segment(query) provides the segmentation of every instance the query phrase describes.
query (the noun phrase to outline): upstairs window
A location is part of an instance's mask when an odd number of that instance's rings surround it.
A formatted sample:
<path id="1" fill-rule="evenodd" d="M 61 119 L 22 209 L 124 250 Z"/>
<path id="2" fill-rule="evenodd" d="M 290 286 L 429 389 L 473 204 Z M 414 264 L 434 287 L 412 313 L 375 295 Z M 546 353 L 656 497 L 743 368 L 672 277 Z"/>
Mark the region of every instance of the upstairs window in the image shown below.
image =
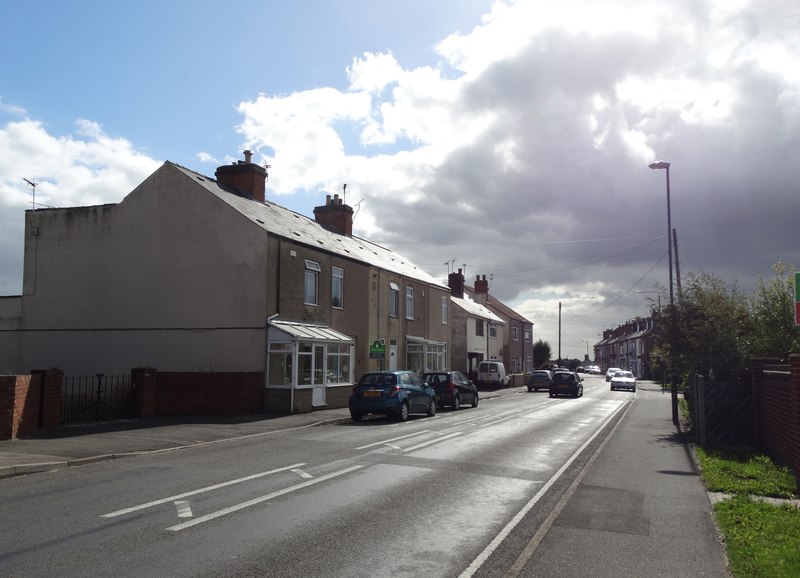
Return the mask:
<path id="1" fill-rule="evenodd" d="M 475 322 L 475 335 L 478 336 L 483 336 L 484 334 L 484 323 L 482 319 L 476 319 Z"/>
<path id="2" fill-rule="evenodd" d="M 489 329 L 489 333 L 490 337 L 495 338 L 496 338 L 496 325 L 490 321 L 487 324 Z"/>
<path id="3" fill-rule="evenodd" d="M 512 337 L 513 341 L 519 341 L 519 327 L 515 326 L 513 327 L 512 328 Z"/>
<path id="4" fill-rule="evenodd" d="M 389 286 L 389 301 L 388 306 L 389 312 L 389 316 L 394 317 L 399 317 L 399 285 L 390 281 Z"/>
<path id="5" fill-rule="evenodd" d="M 413 287 L 407 285 L 406 290 L 406 319 L 410 320 L 414 320 L 414 304 Z"/>
<path id="6" fill-rule="evenodd" d="M 305 260 L 304 291 L 304 304 L 309 305 L 318 306 L 318 278 L 321 270 L 320 266 L 317 262 L 309 260 Z"/>
<path id="7" fill-rule="evenodd" d="M 343 268 L 337 267 L 332 267 L 332 271 L 331 303 L 332 307 L 340 309 L 344 307 L 343 303 L 344 281 L 344 272 Z"/>
<path id="8" fill-rule="evenodd" d="M 449 297 L 445 296 L 441 296 L 441 306 L 442 324 L 445 325 L 448 323 L 448 305 Z"/>

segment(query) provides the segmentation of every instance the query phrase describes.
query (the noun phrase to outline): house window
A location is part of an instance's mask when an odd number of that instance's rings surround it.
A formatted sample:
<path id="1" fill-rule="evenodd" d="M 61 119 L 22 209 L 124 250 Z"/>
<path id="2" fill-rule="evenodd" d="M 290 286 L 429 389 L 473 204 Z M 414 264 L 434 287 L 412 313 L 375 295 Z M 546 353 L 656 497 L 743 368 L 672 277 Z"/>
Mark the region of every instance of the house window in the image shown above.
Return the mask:
<path id="1" fill-rule="evenodd" d="M 490 321 L 487 323 L 489 330 L 489 336 L 493 338 L 496 338 L 496 325 Z"/>
<path id="2" fill-rule="evenodd" d="M 332 286 L 331 291 L 332 307 L 341 309 L 343 306 L 344 278 L 344 272 L 343 268 L 337 267 L 332 267 Z"/>
<path id="3" fill-rule="evenodd" d="M 307 305 L 318 305 L 318 278 L 321 270 L 320 266 L 317 262 L 305 259 L 304 295 L 304 303 Z"/>
<path id="4" fill-rule="evenodd" d="M 483 336 L 484 334 L 484 324 L 483 320 L 479 319 L 475 319 L 475 335 L 478 336 Z"/>
<path id="5" fill-rule="evenodd" d="M 519 341 L 519 329 L 517 326 L 513 326 L 515 327 L 512 327 L 512 337 L 513 341 Z"/>
<path id="6" fill-rule="evenodd" d="M 413 320 L 414 318 L 414 304 L 413 287 L 407 285 L 406 290 L 406 319 Z"/>
<path id="7" fill-rule="evenodd" d="M 352 383 L 353 379 L 351 370 L 352 366 L 352 346 L 348 344 L 329 344 L 327 347 L 327 383 L 331 384 L 336 383 Z"/>
<path id="8" fill-rule="evenodd" d="M 389 286 L 389 302 L 388 306 L 389 310 L 389 316 L 394 317 L 399 317 L 399 285 L 390 281 Z"/>
<path id="9" fill-rule="evenodd" d="M 448 324 L 448 304 L 449 298 L 446 296 L 442 296 L 441 301 L 441 306 L 442 324 Z"/>
<path id="10" fill-rule="evenodd" d="M 526 342 L 530 342 L 531 340 L 531 332 L 530 328 L 526 328 L 528 327 L 524 328 L 524 341 Z"/>

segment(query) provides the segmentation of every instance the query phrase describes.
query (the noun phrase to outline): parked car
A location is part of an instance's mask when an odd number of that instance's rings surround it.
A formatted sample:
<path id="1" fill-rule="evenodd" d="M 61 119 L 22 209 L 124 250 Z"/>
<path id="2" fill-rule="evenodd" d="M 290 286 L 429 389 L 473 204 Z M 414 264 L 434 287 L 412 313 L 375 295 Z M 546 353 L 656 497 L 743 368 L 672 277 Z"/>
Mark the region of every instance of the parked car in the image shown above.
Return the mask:
<path id="1" fill-rule="evenodd" d="M 349 401 L 350 413 L 353 421 L 359 421 L 368 413 L 391 416 L 400 421 L 406 421 L 411 413 L 424 413 L 429 416 L 435 415 L 437 408 L 435 391 L 416 373 L 409 371 L 384 371 L 365 373 L 353 388 Z"/>
<path id="2" fill-rule="evenodd" d="M 548 370 L 534 370 L 530 375 L 527 381 L 527 385 L 528 391 L 537 391 L 540 389 L 549 389 L 552 382 L 552 373 Z"/>
<path id="3" fill-rule="evenodd" d="M 583 396 L 583 390 L 582 379 L 577 373 L 566 371 L 558 371 L 553 374 L 552 383 L 549 388 L 549 397 L 555 397 L 564 394 L 568 394 L 574 397 L 579 397 Z"/>
<path id="4" fill-rule="evenodd" d="M 510 382 L 510 376 L 506 372 L 503 362 L 497 361 L 483 361 L 479 363 L 478 374 L 478 384 L 497 387 L 507 387 Z"/>
<path id="5" fill-rule="evenodd" d="M 618 389 L 629 389 L 635 392 L 636 390 L 636 379 L 632 372 L 628 371 L 621 371 L 616 372 L 612 377 L 610 383 L 610 388 L 612 391 Z"/>
<path id="6" fill-rule="evenodd" d="M 619 368 L 612 367 L 607 370 L 605 375 L 605 379 L 606 381 L 610 381 L 612 376 L 617 372 L 622 370 L 623 369 Z"/>
<path id="7" fill-rule="evenodd" d="M 461 408 L 463 404 L 470 404 L 473 408 L 478 406 L 479 400 L 479 394 L 475 385 L 466 375 L 458 371 L 445 371 L 441 372 L 433 372 L 423 374 L 423 380 L 435 390 L 437 405 L 439 407 L 451 406 L 453 410 L 457 410 Z"/>

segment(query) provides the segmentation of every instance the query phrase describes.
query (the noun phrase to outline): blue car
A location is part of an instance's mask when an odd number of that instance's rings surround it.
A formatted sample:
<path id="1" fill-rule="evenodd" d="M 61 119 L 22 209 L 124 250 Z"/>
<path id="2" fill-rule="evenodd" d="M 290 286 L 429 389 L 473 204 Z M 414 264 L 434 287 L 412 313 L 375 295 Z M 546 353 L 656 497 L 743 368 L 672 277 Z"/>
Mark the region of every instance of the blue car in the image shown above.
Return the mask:
<path id="1" fill-rule="evenodd" d="M 411 413 L 423 413 L 429 416 L 435 415 L 437 408 L 435 391 L 424 382 L 416 373 L 409 371 L 383 371 L 365 373 L 353 388 L 353 392 L 349 400 L 349 409 L 353 421 L 361 421 L 366 414 L 381 414 L 390 416 L 400 421 L 406 421 Z"/>

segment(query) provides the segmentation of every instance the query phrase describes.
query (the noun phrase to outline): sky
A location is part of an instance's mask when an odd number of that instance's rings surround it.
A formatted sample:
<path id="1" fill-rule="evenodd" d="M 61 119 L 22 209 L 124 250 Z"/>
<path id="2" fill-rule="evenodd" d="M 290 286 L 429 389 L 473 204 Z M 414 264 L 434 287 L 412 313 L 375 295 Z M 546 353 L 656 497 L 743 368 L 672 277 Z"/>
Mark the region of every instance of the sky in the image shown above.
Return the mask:
<path id="1" fill-rule="evenodd" d="M 486 274 L 492 294 L 534 323 L 534 338 L 550 343 L 554 357 L 582 358 L 607 330 L 644 315 L 668 283 L 667 173 L 647 166 L 657 160 L 669 161 L 670 213 L 677 240 L 676 266 L 681 276 L 705 271 L 750 292 L 778 260 L 800 267 L 800 3 L 790 0 L 403 0 L 300 0 L 296 1 L 140 0 L 136 2 L 0 0 L 0 296 L 21 294 L 24 211 L 32 207 L 34 181 L 36 206 L 65 207 L 118 202 L 167 160 L 212 177 L 217 166 L 243 158 L 242 150 L 252 149 L 254 162 L 270 164 L 266 198 L 310 217 L 327 194 L 340 193 L 355 210 L 353 233 L 390 248 L 444 282 L 449 272 L 462 269 L 468 284 Z"/>

